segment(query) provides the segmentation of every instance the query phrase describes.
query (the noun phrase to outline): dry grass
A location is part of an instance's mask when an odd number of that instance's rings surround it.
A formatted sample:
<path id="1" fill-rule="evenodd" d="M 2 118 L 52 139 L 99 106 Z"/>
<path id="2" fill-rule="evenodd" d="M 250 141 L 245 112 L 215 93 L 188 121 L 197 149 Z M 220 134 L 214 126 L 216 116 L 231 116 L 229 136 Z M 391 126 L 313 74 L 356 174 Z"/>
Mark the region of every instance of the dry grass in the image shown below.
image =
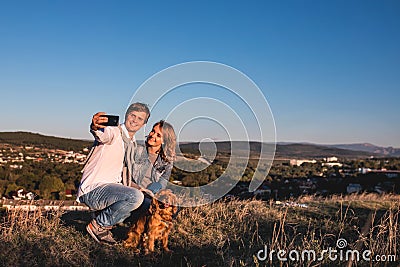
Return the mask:
<path id="1" fill-rule="evenodd" d="M 76 248 L 77 244 L 86 246 L 91 243 L 79 233 L 73 233 L 61 224 L 60 214 L 56 213 L 48 214 L 45 216 L 39 211 L 30 212 L 24 211 L 12 211 L 5 214 L 1 228 L 1 241 L 0 266 L 19 266 L 30 265 L 37 266 L 44 265 L 48 262 L 52 265 L 79 265 L 81 260 L 89 260 L 89 255 Z"/>
<path id="2" fill-rule="evenodd" d="M 268 250 L 295 250 L 300 251 L 313 249 L 318 253 L 329 247 L 336 247 L 337 238 L 345 238 L 348 242 L 348 249 L 371 250 L 374 255 L 396 255 L 400 249 L 399 216 L 400 196 L 392 195 L 381 196 L 369 194 L 362 195 L 338 196 L 328 198 L 302 197 L 293 201 L 306 204 L 308 208 L 282 205 L 278 206 L 271 202 L 252 200 L 219 202 L 199 207 L 183 209 L 176 218 L 175 229 L 170 238 L 170 247 L 175 253 L 169 254 L 158 252 L 151 256 L 136 255 L 119 245 L 113 247 L 98 245 L 84 232 L 84 226 L 89 220 L 67 221 L 58 213 L 44 215 L 39 212 L 3 212 L 0 236 L 0 266 L 176 266 L 331 266 L 348 265 L 346 261 L 333 261 L 327 260 L 311 262 L 301 261 L 280 262 L 275 255 L 273 261 L 261 261 L 255 256 L 259 250 L 267 246 Z M 381 263 L 381 266 L 397 266 L 398 262 Z M 370 266 L 368 262 L 359 261 L 356 266 Z M 370 265 L 377 266 L 376 262 Z"/>

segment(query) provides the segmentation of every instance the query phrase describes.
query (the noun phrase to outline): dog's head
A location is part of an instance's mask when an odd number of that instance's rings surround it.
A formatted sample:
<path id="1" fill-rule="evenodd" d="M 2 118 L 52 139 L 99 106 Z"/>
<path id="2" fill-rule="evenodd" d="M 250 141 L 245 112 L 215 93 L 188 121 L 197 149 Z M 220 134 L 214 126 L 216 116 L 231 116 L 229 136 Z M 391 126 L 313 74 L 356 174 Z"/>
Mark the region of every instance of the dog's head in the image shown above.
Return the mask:
<path id="1" fill-rule="evenodd" d="M 171 190 L 167 189 L 163 189 L 158 192 L 153 199 L 152 202 L 150 209 L 150 213 L 153 214 L 157 213 L 158 214 L 165 220 L 170 221 L 172 220 L 172 216 L 177 212 L 177 199 L 176 195 L 173 194 Z"/>

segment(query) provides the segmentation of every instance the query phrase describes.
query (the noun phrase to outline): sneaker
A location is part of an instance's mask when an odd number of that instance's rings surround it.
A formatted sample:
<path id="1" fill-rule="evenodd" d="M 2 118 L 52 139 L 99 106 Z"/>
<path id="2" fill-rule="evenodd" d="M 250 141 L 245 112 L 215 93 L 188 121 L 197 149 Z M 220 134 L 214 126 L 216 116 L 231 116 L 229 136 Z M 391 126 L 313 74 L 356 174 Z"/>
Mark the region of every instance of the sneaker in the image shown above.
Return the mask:
<path id="1" fill-rule="evenodd" d="M 87 232 L 91 235 L 96 242 L 100 243 L 113 244 L 117 243 L 113 237 L 109 227 L 103 227 L 98 224 L 94 218 L 87 226 L 86 228 Z"/>

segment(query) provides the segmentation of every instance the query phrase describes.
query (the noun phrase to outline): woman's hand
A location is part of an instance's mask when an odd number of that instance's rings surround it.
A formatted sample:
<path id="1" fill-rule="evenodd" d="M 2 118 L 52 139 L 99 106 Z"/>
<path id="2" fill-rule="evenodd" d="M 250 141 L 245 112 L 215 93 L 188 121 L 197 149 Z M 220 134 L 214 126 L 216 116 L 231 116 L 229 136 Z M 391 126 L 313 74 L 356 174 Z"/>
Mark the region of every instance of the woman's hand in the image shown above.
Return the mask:
<path id="1" fill-rule="evenodd" d="M 147 194 L 152 197 L 154 197 L 154 193 L 150 190 L 145 188 L 140 187 L 140 186 L 133 182 L 132 182 L 130 186 L 131 187 L 139 190 Z"/>
<path id="2" fill-rule="evenodd" d="M 149 189 L 141 188 L 140 190 L 143 192 L 148 194 L 149 196 L 154 197 L 154 193 L 150 190 Z"/>
<path id="3" fill-rule="evenodd" d="M 131 187 L 136 189 L 141 190 L 141 187 L 135 183 L 133 181 L 130 186 Z"/>

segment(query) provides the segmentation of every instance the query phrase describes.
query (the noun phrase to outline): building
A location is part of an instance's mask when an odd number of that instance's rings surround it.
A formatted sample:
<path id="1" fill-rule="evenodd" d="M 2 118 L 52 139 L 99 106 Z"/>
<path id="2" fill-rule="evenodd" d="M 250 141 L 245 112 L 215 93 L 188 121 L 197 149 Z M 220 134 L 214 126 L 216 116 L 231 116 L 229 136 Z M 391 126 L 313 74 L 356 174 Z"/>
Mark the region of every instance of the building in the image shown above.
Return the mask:
<path id="1" fill-rule="evenodd" d="M 382 169 L 380 170 L 376 169 L 364 168 L 359 168 L 358 171 L 363 174 L 372 173 L 379 174 L 383 174 L 387 176 L 389 178 L 395 178 L 400 177 L 400 170 L 390 170 Z"/>
<path id="2" fill-rule="evenodd" d="M 34 211 L 38 210 L 45 211 L 58 211 L 56 210 L 65 211 L 87 211 L 90 209 L 86 205 L 79 203 L 75 201 L 61 201 L 39 200 L 31 200 L 29 201 L 25 200 L 3 199 L 0 203 L 2 207 L 6 208 L 8 211 L 13 210 Z"/>
<path id="3" fill-rule="evenodd" d="M 310 163 L 315 164 L 317 161 L 313 159 L 314 160 L 300 159 L 302 160 L 295 159 L 291 159 L 290 161 L 290 165 L 295 166 L 293 165 L 300 166 L 302 165 L 300 164 L 306 163 Z"/>
<path id="4" fill-rule="evenodd" d="M 337 162 L 338 160 L 338 158 L 334 156 L 332 157 L 328 157 L 324 159 L 326 162 Z"/>
<path id="5" fill-rule="evenodd" d="M 343 166 L 343 164 L 339 162 L 325 162 L 321 165 L 325 166 L 332 167 L 336 166 L 341 167 Z"/>

